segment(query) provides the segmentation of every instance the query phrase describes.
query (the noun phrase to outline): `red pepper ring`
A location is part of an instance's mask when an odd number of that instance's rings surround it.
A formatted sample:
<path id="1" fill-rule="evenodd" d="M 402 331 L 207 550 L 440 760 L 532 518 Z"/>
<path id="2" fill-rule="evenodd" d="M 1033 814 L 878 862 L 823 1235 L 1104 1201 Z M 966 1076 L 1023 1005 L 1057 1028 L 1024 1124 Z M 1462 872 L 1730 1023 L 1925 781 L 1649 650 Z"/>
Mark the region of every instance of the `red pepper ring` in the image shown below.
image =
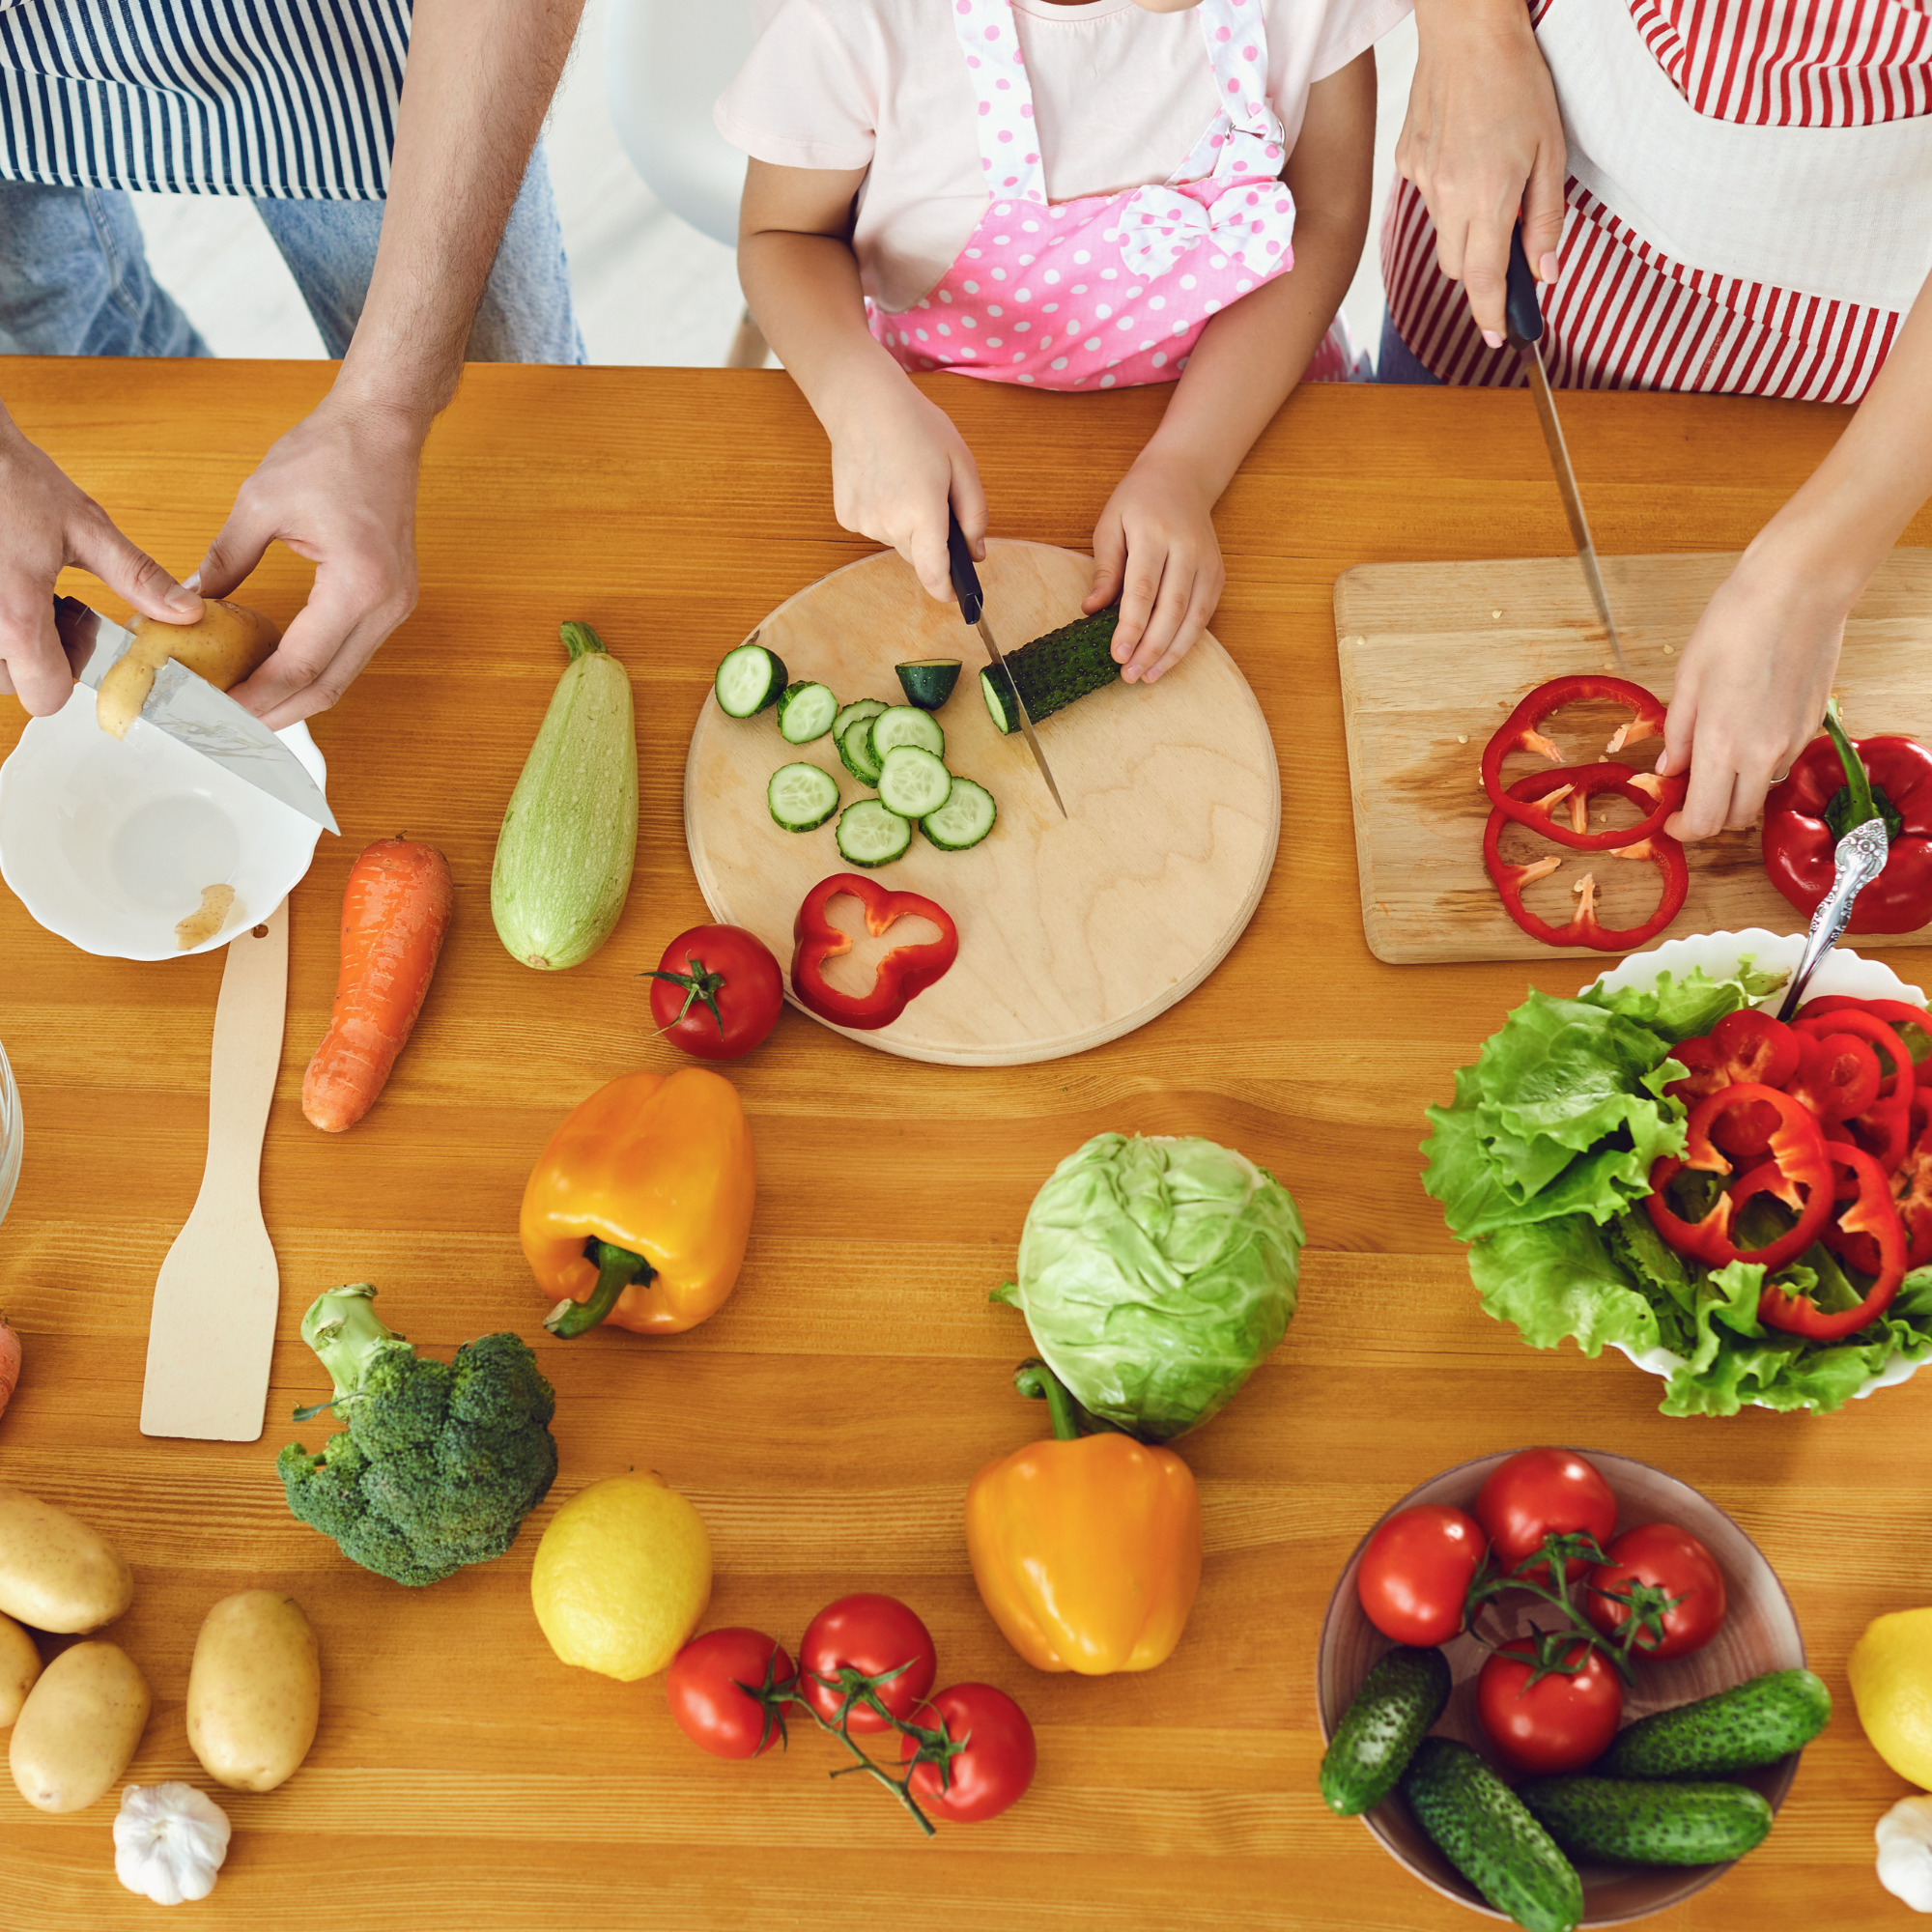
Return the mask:
<path id="1" fill-rule="evenodd" d="M 1902 1029 L 1910 1024 L 1932 1042 L 1932 1010 L 1901 1001 L 1836 995 L 1826 995 L 1807 1000 L 1800 1011 L 1799 1018 L 1817 1017 L 1847 1010 L 1861 1010 L 1871 1014 L 1889 1025 L 1903 1037 Z M 1915 1066 L 1923 1063 L 1916 1060 Z"/>
<path id="2" fill-rule="evenodd" d="M 1529 774 L 1509 785 L 1496 805 L 1505 816 L 1570 849 L 1584 851 L 1615 850 L 1642 840 L 1661 831 L 1664 822 L 1682 803 L 1688 781 L 1683 776 L 1664 780 L 1612 761 L 1587 765 L 1566 765 L 1549 772 Z M 1588 800 L 1603 792 L 1612 792 L 1637 805 L 1645 814 L 1637 824 L 1591 834 L 1587 830 Z M 1557 808 L 1568 802 L 1572 822 L 1566 827 L 1556 817 Z"/>
<path id="3" fill-rule="evenodd" d="M 1764 1325 L 1815 1341 L 1838 1341 L 1874 1321 L 1891 1302 L 1907 1269 L 1907 1240 L 1887 1176 L 1875 1160 L 1859 1149 L 1833 1145 L 1826 1150 L 1833 1162 L 1852 1170 L 1858 1183 L 1854 1204 L 1837 1217 L 1836 1232 L 1840 1236 L 1864 1236 L 1875 1241 L 1880 1264 L 1870 1289 L 1855 1308 L 1833 1312 L 1821 1311 L 1811 1299 L 1770 1285 L 1762 1293 L 1757 1316 Z"/>
<path id="4" fill-rule="evenodd" d="M 1658 832 L 1637 842 L 1610 849 L 1612 858 L 1649 861 L 1657 865 L 1664 879 L 1660 903 L 1649 919 L 1637 926 L 1616 929 L 1604 927 L 1595 916 L 1595 876 L 1586 872 L 1577 886 L 1580 901 L 1570 923 L 1559 929 L 1523 906 L 1520 894 L 1527 885 L 1556 870 L 1563 861 L 1553 856 L 1523 866 L 1504 861 L 1499 847 L 1503 832 L 1513 821 L 1498 810 L 1490 815 L 1484 838 L 1484 865 L 1512 920 L 1532 936 L 1553 947 L 1587 947 L 1598 951 L 1625 952 L 1636 950 L 1672 922 L 1688 897 L 1689 870 L 1681 843 Z M 1549 774 L 1518 781 L 1519 786 L 1567 775 Z M 1615 836 L 1629 838 L 1628 830 Z"/>
<path id="5" fill-rule="evenodd" d="M 790 974 L 792 995 L 809 1010 L 838 1026 L 869 1031 L 892 1024 L 913 998 L 942 978 L 957 957 L 958 940 L 954 922 L 938 904 L 920 895 L 889 891 L 874 880 L 853 872 L 829 876 L 810 890 L 801 906 L 794 926 L 796 943 Z M 923 944 L 895 949 L 879 958 L 872 986 L 864 994 L 852 995 L 829 985 L 821 976 L 825 962 L 853 949 L 852 937 L 830 923 L 827 910 L 832 899 L 847 895 L 861 901 L 867 931 L 876 939 L 901 917 L 919 916 L 938 926 L 940 937 Z"/>
<path id="6" fill-rule="evenodd" d="M 1501 766 L 1512 751 L 1528 750 L 1560 766 L 1565 762 L 1561 750 L 1537 726 L 1571 703 L 1604 699 L 1630 707 L 1633 723 L 1618 729 L 1607 742 L 1606 755 L 1649 737 L 1663 735 L 1665 710 L 1663 703 L 1645 688 L 1606 674 L 1586 673 L 1550 679 L 1523 697 L 1488 742 L 1482 762 L 1482 783 L 1493 807 L 1507 810 Z"/>
<path id="7" fill-rule="evenodd" d="M 1882 1068 L 1878 1097 L 1894 1098 L 1901 1091 L 1909 1101 L 1915 1085 L 1914 1063 L 1899 1035 L 1882 1019 L 1867 1011 L 1844 1009 L 1826 1015 L 1807 1016 L 1802 1011 L 1792 1024 L 1797 1031 L 1818 1037 L 1841 1034 L 1857 1036 L 1882 1050 L 1891 1063 L 1890 1072 Z"/>

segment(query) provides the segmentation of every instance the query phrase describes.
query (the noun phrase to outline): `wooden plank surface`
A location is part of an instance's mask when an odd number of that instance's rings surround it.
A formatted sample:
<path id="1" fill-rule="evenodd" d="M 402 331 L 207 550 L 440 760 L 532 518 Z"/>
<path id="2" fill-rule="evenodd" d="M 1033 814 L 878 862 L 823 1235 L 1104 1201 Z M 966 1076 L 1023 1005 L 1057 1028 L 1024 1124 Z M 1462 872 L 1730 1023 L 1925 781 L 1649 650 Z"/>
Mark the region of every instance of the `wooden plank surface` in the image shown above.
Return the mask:
<path id="1" fill-rule="evenodd" d="M 1545 1438 L 1625 1452 L 1688 1480 L 1735 1516 L 1776 1566 L 1842 1711 L 1804 1760 L 1774 1838 L 1669 1922 L 1692 1928 L 1895 1928 L 1901 1912 L 1873 1880 L 1871 1824 L 1900 1791 L 1851 1719 L 1842 1660 L 1870 1616 L 1932 1598 L 1932 1497 L 1922 1466 L 1932 1375 L 1822 1421 L 1754 1412 L 1721 1424 L 1660 1418 L 1660 1385 L 1620 1359 L 1533 1352 L 1483 1314 L 1417 1176 L 1421 1111 L 1529 985 L 1574 990 L 1596 967 L 1573 957 L 1404 971 L 1374 960 L 1362 938 L 1330 599 L 1337 575 L 1361 563 L 1567 553 L 1567 531 L 1526 394 L 1315 388 L 1291 401 L 1218 513 L 1230 582 L 1214 628 L 1263 700 L 1281 763 L 1285 838 L 1257 918 L 1206 986 L 1151 1026 L 1071 1061 L 967 1070 L 868 1055 L 791 1012 L 736 1079 L 757 1135 L 761 1203 L 741 1287 L 714 1321 L 683 1337 L 551 1343 L 515 1236 L 527 1169 L 561 1112 L 609 1076 L 676 1059 L 654 1040 L 636 974 L 703 911 L 681 838 L 683 751 L 718 654 L 794 590 L 867 551 L 833 523 L 821 433 L 782 375 L 476 367 L 428 447 L 419 528 L 422 604 L 339 707 L 316 722 L 344 830 L 293 896 L 289 1030 L 262 1178 L 284 1280 L 268 1435 L 253 1445 L 145 1441 L 136 1426 L 151 1286 L 200 1174 L 218 956 L 137 965 L 83 957 L 0 898 L 0 1033 L 22 1081 L 28 1142 L 18 1200 L 0 1231 L 0 1303 L 26 1333 L 26 1378 L 0 1426 L 0 1474 L 96 1520 L 130 1554 L 139 1594 L 117 1632 L 157 1694 L 135 1778 L 192 1776 L 182 1704 L 195 1628 L 215 1598 L 250 1584 L 293 1590 L 321 1634 L 326 1708 L 308 1766 L 279 1793 L 226 1800 L 238 1828 L 229 1869 L 184 1923 L 353 1932 L 616 1932 L 910 1924 L 1452 1932 L 1473 1925 L 1318 1801 L 1313 1659 L 1329 1588 L 1376 1513 L 1454 1462 Z M 1269 1364 L 1184 1450 L 1203 1484 L 1208 1564 L 1188 1634 L 1160 1670 L 1097 1682 L 1036 1676 L 1007 1651 L 972 1589 L 958 1514 L 969 1474 L 1040 1427 L 1005 1380 L 1026 1345 L 1019 1318 L 984 1298 L 1009 1269 L 1024 1208 L 1055 1160 L 1104 1128 L 1212 1134 L 1264 1163 L 1295 1192 L 1310 1229 L 1301 1311 Z M 922 1843 L 884 1798 L 840 1780 L 822 1739 L 749 1768 L 704 1759 L 672 1729 L 657 1683 L 622 1687 L 556 1664 L 528 1609 L 530 1552 L 554 1501 L 634 1463 L 657 1467 L 704 1511 L 718 1553 L 712 1618 L 796 1636 L 818 1605 L 853 1587 L 903 1594 L 934 1629 L 945 1677 L 1008 1685 L 1040 1726 L 1038 1784 L 1008 1818 Z M 557 1492 L 507 1557 L 417 1594 L 358 1572 L 286 1512 L 269 1463 L 322 1379 L 295 1326 L 313 1294 L 357 1277 L 378 1282 L 394 1323 L 435 1349 L 508 1324 L 533 1339 L 559 1391 Z M 642 805 L 637 883 L 612 942 L 575 973 L 530 974 L 496 942 L 486 904 L 496 827 L 562 662 L 557 619 L 587 618 L 624 658 L 638 687 Z M 142 543 L 190 568 L 262 449 L 323 392 L 326 366 L 7 361 L 8 405 Z M 1581 485 L 1607 554 L 1739 549 L 1828 446 L 1844 418 L 1830 408 L 1585 393 L 1564 408 Z M 459 910 L 436 986 L 384 1101 L 352 1134 L 325 1139 L 301 1122 L 298 1088 L 335 982 L 334 921 L 353 853 L 396 832 L 435 839 L 451 857 Z M 927 382 L 977 451 L 1000 533 L 1079 549 L 1165 397 L 1031 397 L 943 377 Z M 0 1788 L 0 1919 L 10 1932 L 92 1932 L 158 1921 L 111 1879 L 107 1808 L 45 1819 Z M 278 549 L 249 593 L 286 618 L 307 569 Z"/>
<path id="2" fill-rule="evenodd" d="M 1490 736 L 1521 697 L 1550 677 L 1616 668 L 1573 559 L 1508 559 L 1482 563 L 1359 565 L 1336 582 L 1335 617 L 1365 934 L 1375 955 L 1392 963 L 1544 958 L 1549 950 L 1508 917 L 1483 865 L 1482 842 L 1490 809 L 1478 769 Z M 1932 735 L 1932 552 L 1900 549 L 1883 565 L 1848 622 L 1836 689 L 1854 734 Z M 1604 569 L 1630 676 L 1668 701 L 1681 651 L 1708 599 L 1737 560 L 1733 554 L 1605 557 Z M 1747 927 L 1803 932 L 1806 923 L 1763 871 L 1760 829 L 1752 826 L 1687 848 L 1691 881 L 1684 908 L 1659 939 Z M 1581 853 L 1524 894 L 1526 906 L 1560 927 L 1574 911 L 1573 886 L 1584 871 L 1595 877 L 1606 925 L 1635 926 L 1658 901 L 1657 868 Z M 1562 747 L 1576 762 L 1595 761 L 1628 710 L 1592 704 L 1555 722 Z M 1504 858 L 1530 861 L 1556 850 L 1532 831 L 1506 833 Z M 1925 945 L 1931 925 L 1906 935 L 1859 934 L 1861 949 Z M 1593 828 L 1637 819 L 1635 807 L 1613 799 L 1595 808 Z M 1649 771 L 1662 746 L 1655 737 L 1626 749 L 1620 761 Z M 1506 781 L 1548 766 L 1520 751 L 1504 764 Z"/>
<path id="3" fill-rule="evenodd" d="M 1068 815 L 1057 810 L 1021 736 L 998 733 L 978 686 L 985 651 L 953 606 L 927 597 L 909 566 L 890 553 L 848 567 L 801 591 L 761 622 L 756 634 L 796 678 L 827 683 L 845 704 L 869 696 L 898 703 L 897 661 L 959 654 L 964 666 L 954 698 L 938 713 L 949 769 L 990 788 L 999 813 L 990 836 L 967 852 L 941 852 L 916 834 L 909 851 L 875 873 L 885 887 L 926 895 L 954 917 L 961 945 L 956 964 L 889 1027 L 845 1037 L 906 1057 L 957 1065 L 1015 1065 L 1076 1054 L 1144 1025 L 1191 993 L 1225 955 L 1252 916 L 1272 867 L 1280 819 L 1280 784 L 1267 723 L 1237 667 L 1210 635 L 1156 685 L 1115 683 L 1038 725 Z M 788 835 L 773 824 L 763 789 L 772 771 L 793 759 L 815 764 L 834 778 L 845 807 L 875 794 L 847 772 L 830 735 L 803 747 L 785 744 L 769 710 L 749 721 L 727 718 L 713 699 L 701 704 L 685 771 L 685 831 L 697 884 L 715 917 L 757 932 L 789 972 L 795 916 L 806 894 L 829 873 L 852 869 L 838 852 L 835 819 L 810 834 Z M 988 623 L 1008 650 L 1075 619 L 1094 578 L 1092 558 L 1046 546 L 995 539 L 980 569 Z M 935 937 L 936 928 L 866 937 L 852 912 L 855 950 L 830 968 L 834 984 L 863 992 L 879 952 Z"/>

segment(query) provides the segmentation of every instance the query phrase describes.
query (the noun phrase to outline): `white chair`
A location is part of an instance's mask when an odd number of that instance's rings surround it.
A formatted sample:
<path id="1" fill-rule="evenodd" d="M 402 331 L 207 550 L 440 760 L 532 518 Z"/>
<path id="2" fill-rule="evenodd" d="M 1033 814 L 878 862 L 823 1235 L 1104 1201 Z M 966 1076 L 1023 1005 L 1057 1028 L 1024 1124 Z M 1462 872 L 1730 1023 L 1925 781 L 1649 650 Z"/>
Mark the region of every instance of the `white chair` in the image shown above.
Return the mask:
<path id="1" fill-rule="evenodd" d="M 713 104 L 744 61 L 756 36 L 750 0 L 610 0 L 604 38 L 606 95 L 621 146 L 648 186 L 671 213 L 718 242 L 735 246 L 747 157 L 719 135 L 712 119 Z M 725 359 L 728 367 L 760 367 L 769 349 L 747 308 Z"/>

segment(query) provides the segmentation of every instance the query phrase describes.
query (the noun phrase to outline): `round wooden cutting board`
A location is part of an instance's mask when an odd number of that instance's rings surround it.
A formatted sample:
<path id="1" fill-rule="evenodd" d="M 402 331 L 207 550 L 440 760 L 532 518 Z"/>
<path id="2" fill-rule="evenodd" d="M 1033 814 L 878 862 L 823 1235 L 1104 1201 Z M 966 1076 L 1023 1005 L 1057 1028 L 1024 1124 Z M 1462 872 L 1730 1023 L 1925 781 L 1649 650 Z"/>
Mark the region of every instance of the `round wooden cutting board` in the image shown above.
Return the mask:
<path id="1" fill-rule="evenodd" d="M 909 1058 L 954 1065 L 1014 1065 L 1080 1052 L 1143 1025 L 1192 991 L 1225 955 L 1251 918 L 1273 864 L 1281 816 L 1278 770 L 1267 726 L 1252 691 L 1223 647 L 1208 636 L 1155 686 L 1115 684 L 1044 720 L 1037 733 L 1070 814 L 1063 821 L 1018 733 L 1003 739 L 990 721 L 978 681 L 985 651 L 953 604 L 932 600 L 897 554 L 882 553 L 799 591 L 753 634 L 783 660 L 790 677 L 827 683 L 844 703 L 870 696 L 902 703 L 895 663 L 954 655 L 964 664 L 955 694 L 939 713 L 949 770 L 980 782 L 996 797 L 999 818 L 987 839 L 965 853 L 944 853 L 916 832 L 909 852 L 871 874 L 889 888 L 926 895 L 954 918 L 961 945 L 955 965 L 889 1027 L 847 1037 Z M 770 818 L 765 792 L 772 772 L 792 759 L 817 763 L 839 782 L 842 807 L 873 795 L 843 768 L 830 734 L 804 748 L 786 745 L 769 709 L 747 721 L 727 718 L 708 696 L 692 737 L 684 788 L 687 839 L 697 883 L 715 918 L 755 931 L 788 969 L 796 910 L 813 884 L 849 867 L 835 844 L 836 817 L 810 834 L 786 833 Z M 1095 570 L 1092 558 L 1045 545 L 993 540 L 981 571 L 987 621 L 1007 653 L 1077 617 Z M 853 963 L 889 949 L 904 928 L 895 928 Z"/>

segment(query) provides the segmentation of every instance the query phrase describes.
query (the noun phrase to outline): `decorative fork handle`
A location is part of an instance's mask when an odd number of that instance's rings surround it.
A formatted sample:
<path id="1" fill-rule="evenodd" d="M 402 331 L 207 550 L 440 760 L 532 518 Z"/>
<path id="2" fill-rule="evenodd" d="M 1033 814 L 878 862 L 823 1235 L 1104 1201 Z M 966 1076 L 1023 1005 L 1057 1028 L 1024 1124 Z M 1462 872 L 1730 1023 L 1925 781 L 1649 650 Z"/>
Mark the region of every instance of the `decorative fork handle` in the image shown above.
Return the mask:
<path id="1" fill-rule="evenodd" d="M 1805 987 L 1820 963 L 1843 933 L 1859 893 L 1880 875 L 1887 862 L 1889 842 L 1883 819 L 1873 819 L 1853 828 L 1838 840 L 1834 853 L 1834 876 L 1832 889 L 1813 914 L 1804 949 L 1777 1015 L 1780 1020 L 1789 1020 L 1799 1008 Z"/>

